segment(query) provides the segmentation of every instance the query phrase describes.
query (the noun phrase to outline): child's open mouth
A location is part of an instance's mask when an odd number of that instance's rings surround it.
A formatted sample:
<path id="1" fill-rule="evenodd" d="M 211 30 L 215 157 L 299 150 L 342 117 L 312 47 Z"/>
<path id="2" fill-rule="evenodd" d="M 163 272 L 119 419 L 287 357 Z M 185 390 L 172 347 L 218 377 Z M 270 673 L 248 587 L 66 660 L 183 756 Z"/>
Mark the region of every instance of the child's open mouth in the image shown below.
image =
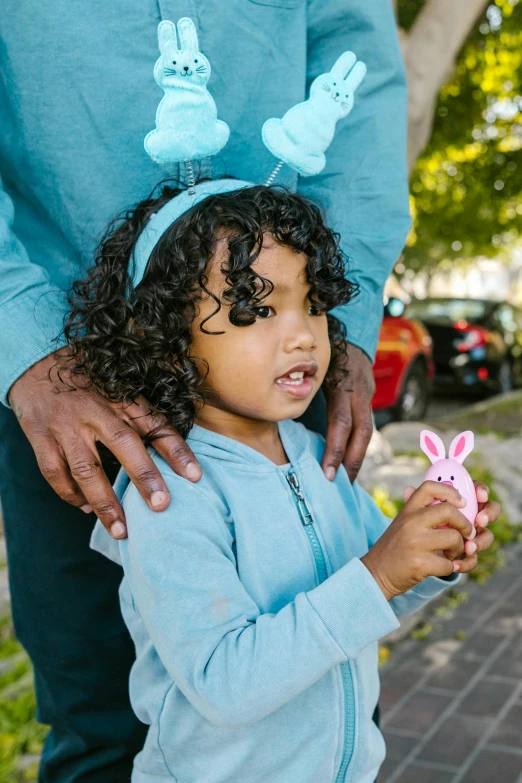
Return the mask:
<path id="1" fill-rule="evenodd" d="M 318 365 L 314 362 L 298 364 L 289 370 L 286 374 L 279 377 L 275 382 L 281 390 L 295 397 L 302 399 L 307 397 L 311 392 L 313 388 L 313 383 L 312 378 L 317 371 Z"/>

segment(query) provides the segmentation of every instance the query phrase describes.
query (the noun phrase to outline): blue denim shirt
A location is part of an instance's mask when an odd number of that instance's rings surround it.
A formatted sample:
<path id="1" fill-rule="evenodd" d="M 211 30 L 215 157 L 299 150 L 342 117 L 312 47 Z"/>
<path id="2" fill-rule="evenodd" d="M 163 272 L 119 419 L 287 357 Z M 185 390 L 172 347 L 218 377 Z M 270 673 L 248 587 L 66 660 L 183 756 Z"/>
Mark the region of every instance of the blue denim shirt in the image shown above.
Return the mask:
<path id="1" fill-rule="evenodd" d="M 368 65 L 368 74 L 357 93 L 354 111 L 340 125 L 327 155 L 327 166 L 319 176 L 298 179 L 298 190 L 322 202 L 330 225 L 341 234 L 343 249 L 354 259 L 351 274 L 361 285 L 361 295 L 340 314 L 348 328 L 349 340 L 373 356 L 382 314 L 382 286 L 404 243 L 409 224 L 406 166 L 406 91 L 404 74 L 390 0 L 145 0 L 139 2 L 56 0 L 50 3 L 35 3 L 30 0 L 4 0 L 0 17 L 0 171 L 4 189 L 0 189 L 0 397 L 5 401 L 10 386 L 28 367 L 51 352 L 53 338 L 60 332 L 65 311 L 64 292 L 92 261 L 93 251 L 108 220 L 145 196 L 168 171 L 153 163 L 142 148 L 145 134 L 153 128 L 156 109 L 162 94 L 152 78 L 157 52 L 157 24 L 162 19 L 194 18 L 201 46 L 213 66 L 209 85 L 220 115 L 231 127 L 231 140 L 216 160 L 204 162 L 201 174 L 218 176 L 226 173 L 261 184 L 276 163 L 261 141 L 261 126 L 268 117 L 280 117 L 289 107 L 305 98 L 312 79 L 332 66 L 339 53 L 350 48 Z M 295 184 L 295 175 L 287 168 L 280 181 Z"/>
<path id="2" fill-rule="evenodd" d="M 187 440 L 204 469 L 197 486 L 177 476 L 157 454 L 151 453 L 171 492 L 172 501 L 166 512 L 151 511 L 123 471 L 114 486 L 125 510 L 129 539 L 115 542 L 98 521 L 90 545 L 124 567 L 120 595 L 122 612 L 137 649 L 130 679 L 130 696 L 135 713 L 150 727 L 143 750 L 135 759 L 132 783 L 348 783 L 374 783 L 385 752 L 383 738 L 371 719 L 379 694 L 377 640 L 398 626 L 397 616 L 413 611 L 459 579 L 457 574 L 446 580 L 431 577 L 389 603 L 361 559 L 390 523 L 360 486 L 351 484 L 342 466 L 333 482 L 327 481 L 320 466 L 325 441 L 292 420 L 278 425 L 290 465 L 278 466 L 248 446 L 195 425 Z"/>

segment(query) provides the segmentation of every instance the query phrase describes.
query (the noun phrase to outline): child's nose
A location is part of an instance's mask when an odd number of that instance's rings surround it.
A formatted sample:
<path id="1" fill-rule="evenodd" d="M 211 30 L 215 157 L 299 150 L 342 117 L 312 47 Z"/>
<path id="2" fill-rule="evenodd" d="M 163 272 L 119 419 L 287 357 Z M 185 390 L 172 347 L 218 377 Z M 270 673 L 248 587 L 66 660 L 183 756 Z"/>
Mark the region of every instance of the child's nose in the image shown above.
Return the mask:
<path id="1" fill-rule="evenodd" d="M 295 330 L 292 336 L 289 336 L 288 342 L 288 346 L 290 350 L 297 348 L 304 350 L 313 350 L 316 346 L 316 341 L 313 332 L 304 327 Z"/>

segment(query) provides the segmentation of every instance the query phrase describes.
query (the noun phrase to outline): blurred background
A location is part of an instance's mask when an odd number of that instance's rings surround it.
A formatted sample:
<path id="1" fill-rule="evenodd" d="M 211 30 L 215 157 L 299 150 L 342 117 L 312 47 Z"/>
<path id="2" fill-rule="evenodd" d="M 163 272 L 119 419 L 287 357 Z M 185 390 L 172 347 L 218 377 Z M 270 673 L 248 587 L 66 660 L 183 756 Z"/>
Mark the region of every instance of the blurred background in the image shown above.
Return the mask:
<path id="1" fill-rule="evenodd" d="M 386 287 L 385 314 L 375 370 L 377 389 L 374 405 L 378 427 L 390 419 L 420 419 L 429 409 L 434 413 L 465 404 L 472 398 L 510 391 L 522 383 L 522 121 L 522 8 L 518 0 L 497 0 L 493 4 L 479 0 L 399 0 L 394 3 L 409 83 L 409 136 L 408 155 L 411 174 L 411 209 L 414 223 L 404 251 Z"/>
<path id="2" fill-rule="evenodd" d="M 447 446 L 455 433 L 470 428 L 476 433 L 476 448 L 466 463 L 475 478 L 485 481 L 505 511 L 495 526 L 496 546 L 482 557 L 477 571 L 443 599 L 406 623 L 381 645 L 382 689 L 380 710 L 389 753 L 378 783 L 522 783 L 522 403 L 522 0 L 390 0 L 394 6 L 409 82 L 409 156 L 413 226 L 406 247 L 386 286 L 383 323 L 374 371 L 377 389 L 373 405 L 376 428 L 360 478 L 387 514 L 393 516 L 400 507 L 403 487 L 420 483 L 428 464 L 419 451 L 419 432 L 425 426 L 438 431 Z M 11 629 L 5 550 L 0 552 L 0 783 L 36 781 L 38 756 L 46 728 L 36 723 L 31 668 Z"/>
<path id="3" fill-rule="evenodd" d="M 451 593 L 407 622 L 381 645 L 381 723 L 387 743 L 387 756 L 378 783 L 522 783 L 522 120 L 522 4 L 516 0 L 395 0 L 394 5 L 409 82 L 409 158 L 413 225 L 407 245 L 386 285 L 383 321 L 374 372 L 377 389 L 373 404 L 377 428 L 359 479 L 391 517 L 400 507 L 403 487 L 420 484 L 429 463 L 419 452 L 419 435 L 424 426 L 439 433 L 447 447 L 457 432 L 473 429 L 476 447 L 465 463 L 474 477 L 490 485 L 490 497 L 502 501 L 503 515 L 493 526 L 496 539 L 493 548 L 481 556 L 478 568 Z"/>

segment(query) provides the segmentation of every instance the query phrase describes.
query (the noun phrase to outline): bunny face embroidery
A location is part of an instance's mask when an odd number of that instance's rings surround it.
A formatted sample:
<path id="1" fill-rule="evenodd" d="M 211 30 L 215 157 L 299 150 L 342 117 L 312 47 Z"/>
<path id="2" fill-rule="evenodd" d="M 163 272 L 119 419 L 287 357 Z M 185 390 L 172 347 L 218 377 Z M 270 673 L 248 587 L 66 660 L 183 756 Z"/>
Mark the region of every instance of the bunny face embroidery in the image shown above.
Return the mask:
<path id="1" fill-rule="evenodd" d="M 317 77 L 311 85 L 310 98 L 324 109 L 335 116 L 336 120 L 347 116 L 353 108 L 355 91 L 364 77 L 366 69 L 363 63 L 356 63 L 356 56 L 351 52 L 345 52 L 338 60 L 330 72 Z"/>
<path id="2" fill-rule="evenodd" d="M 422 430 L 420 437 L 421 448 L 432 464 L 426 473 L 424 479 L 447 484 L 455 487 L 468 503 L 461 511 L 470 522 L 474 524 L 478 509 L 475 487 L 468 471 L 463 467 L 462 463 L 472 450 L 474 445 L 474 434 L 470 431 L 461 432 L 452 440 L 448 452 L 448 458 L 445 457 L 445 447 L 439 436 L 427 430 Z"/>
<path id="3" fill-rule="evenodd" d="M 196 29 L 192 20 L 187 18 L 179 20 L 177 26 L 169 21 L 162 21 L 158 28 L 158 35 L 160 54 L 154 69 L 154 76 L 157 83 L 164 89 L 168 88 L 189 89 L 194 86 L 199 87 L 206 85 L 210 76 L 211 70 L 209 61 L 199 50 Z M 179 35 L 179 48 L 177 38 Z"/>
<path id="4" fill-rule="evenodd" d="M 264 123 L 262 131 L 263 142 L 274 156 L 291 166 L 303 176 L 317 175 L 324 167 L 326 162 L 325 153 L 334 136 L 337 121 L 347 116 L 353 107 L 355 91 L 361 83 L 366 73 L 366 65 L 356 59 L 354 52 L 344 52 L 337 60 L 330 72 L 317 77 L 312 84 L 309 99 L 289 109 L 281 119 L 271 118 Z"/>

